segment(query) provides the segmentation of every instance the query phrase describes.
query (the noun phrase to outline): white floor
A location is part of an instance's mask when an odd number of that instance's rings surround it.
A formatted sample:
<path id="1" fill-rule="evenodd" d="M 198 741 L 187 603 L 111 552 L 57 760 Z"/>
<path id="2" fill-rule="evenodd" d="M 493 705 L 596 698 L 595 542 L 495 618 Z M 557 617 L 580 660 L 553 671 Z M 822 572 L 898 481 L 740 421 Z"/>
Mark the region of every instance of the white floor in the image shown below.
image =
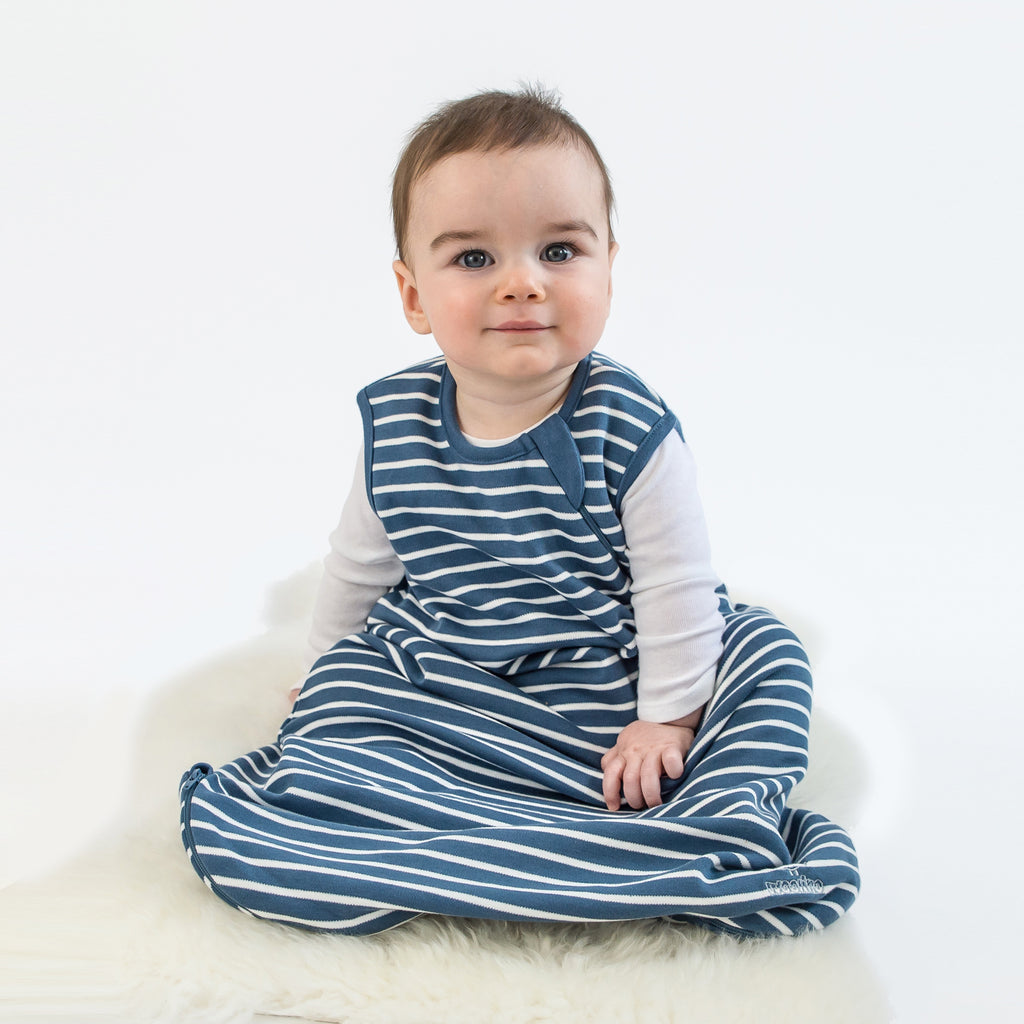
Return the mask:
<path id="1" fill-rule="evenodd" d="M 619 201 L 615 307 L 602 348 L 647 376 L 675 407 L 697 455 L 718 569 L 738 598 L 774 604 L 803 634 L 816 665 L 819 702 L 851 723 L 866 748 L 870 789 L 857 832 L 865 886 L 855 914 L 902 1023 L 1012 1019 L 1021 896 L 1013 877 L 1020 669 L 1016 592 L 1021 576 L 1022 197 L 1019 52 L 1024 30 L 1018 4 L 674 5 L 672 33 L 647 8 L 623 22 L 620 4 L 557 4 L 539 25 L 445 2 L 367 12 L 357 36 L 338 5 L 311 1 L 296 8 L 258 2 L 69 5 L 0 3 L 0 478 L 4 485 L 0 603 L 8 626 L 0 654 L 0 884 L 41 872 L 65 860 L 116 815 L 143 702 L 176 672 L 257 631 L 269 586 L 320 556 L 350 477 L 358 430 L 353 398 L 359 384 L 431 351 L 402 321 L 390 278 L 386 180 L 405 131 L 440 99 L 536 77 L 559 87 L 612 165 Z"/>

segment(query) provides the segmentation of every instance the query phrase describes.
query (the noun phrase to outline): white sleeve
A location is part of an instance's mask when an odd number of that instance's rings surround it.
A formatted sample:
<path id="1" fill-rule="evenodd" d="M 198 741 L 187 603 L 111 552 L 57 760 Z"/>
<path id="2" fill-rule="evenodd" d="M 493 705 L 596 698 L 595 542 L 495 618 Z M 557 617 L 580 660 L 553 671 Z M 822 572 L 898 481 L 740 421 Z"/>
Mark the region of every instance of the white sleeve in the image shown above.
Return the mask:
<path id="1" fill-rule="evenodd" d="M 350 493 L 344 504 L 339 524 L 329 537 L 330 550 L 324 561 L 324 570 L 314 605 L 311 630 L 307 644 L 305 667 L 307 671 L 321 654 L 343 637 L 363 630 L 370 612 L 381 596 L 404 577 L 404 569 L 388 539 L 382 523 L 370 504 L 366 491 L 362 449 L 361 447 Z"/>
<path id="2" fill-rule="evenodd" d="M 638 719 L 663 723 L 678 719 L 701 707 L 712 696 L 724 625 L 715 591 L 720 582 L 712 569 L 706 525 L 696 485 L 696 469 L 690 449 L 675 431 L 667 436 L 622 500 L 622 519 L 632 579 L 639 662 Z"/>

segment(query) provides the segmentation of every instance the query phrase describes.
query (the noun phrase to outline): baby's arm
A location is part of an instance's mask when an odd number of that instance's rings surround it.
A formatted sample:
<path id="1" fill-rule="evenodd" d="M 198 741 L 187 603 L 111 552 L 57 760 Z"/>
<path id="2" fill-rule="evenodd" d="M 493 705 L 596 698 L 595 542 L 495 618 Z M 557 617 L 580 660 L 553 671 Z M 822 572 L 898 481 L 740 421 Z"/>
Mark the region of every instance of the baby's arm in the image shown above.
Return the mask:
<path id="1" fill-rule="evenodd" d="M 667 436 L 622 500 L 622 521 L 630 563 L 639 663 L 637 720 L 625 727 L 602 761 L 605 800 L 610 809 L 618 810 L 623 793 L 628 804 L 636 809 L 661 804 L 661 777 L 680 778 L 705 705 L 713 693 L 724 622 L 718 610 L 718 579 L 711 566 L 710 547 L 695 478 L 695 468 L 691 452 L 676 432 Z"/>
<path id="2" fill-rule="evenodd" d="M 351 490 L 345 502 L 339 523 L 330 536 L 330 550 L 324 561 L 324 569 L 314 605 L 311 630 L 306 646 L 303 680 L 316 660 L 342 637 L 364 630 L 368 616 L 379 598 L 404 577 L 404 570 L 388 539 L 382 523 L 371 506 L 366 491 L 362 451 L 360 451 Z M 289 697 L 293 703 L 300 690 L 301 684 L 291 690 Z"/>

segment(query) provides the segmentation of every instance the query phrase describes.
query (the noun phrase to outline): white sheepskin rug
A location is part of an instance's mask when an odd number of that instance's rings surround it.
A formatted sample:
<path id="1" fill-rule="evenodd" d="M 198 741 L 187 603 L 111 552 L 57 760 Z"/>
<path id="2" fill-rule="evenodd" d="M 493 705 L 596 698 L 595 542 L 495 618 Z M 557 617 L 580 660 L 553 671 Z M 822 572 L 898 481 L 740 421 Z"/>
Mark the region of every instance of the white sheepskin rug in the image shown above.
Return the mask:
<path id="1" fill-rule="evenodd" d="M 222 763 L 272 740 L 286 712 L 285 694 L 295 678 L 318 572 L 310 569 L 279 586 L 271 596 L 270 627 L 264 635 L 168 683 L 150 704 L 140 730 L 136 763 L 120 767 L 134 775 L 134 793 L 119 826 L 105 842 L 45 877 L 0 891 L 0 1019 L 236 1024 L 285 1018 L 357 1024 L 660 1024 L 664 1022 L 703 1024 L 867 1024 L 889 1020 L 886 1001 L 857 937 L 856 912 L 825 931 L 793 939 L 737 940 L 692 926 L 652 921 L 589 925 L 521 924 L 422 917 L 392 931 L 366 938 L 314 934 L 252 919 L 226 906 L 205 888 L 187 863 L 178 832 L 177 788 L 180 774 L 196 760 Z M 863 761 L 846 732 L 816 710 L 809 775 L 791 803 L 819 810 L 856 831 Z M 103 779 L 83 779 L 82 798 Z"/>

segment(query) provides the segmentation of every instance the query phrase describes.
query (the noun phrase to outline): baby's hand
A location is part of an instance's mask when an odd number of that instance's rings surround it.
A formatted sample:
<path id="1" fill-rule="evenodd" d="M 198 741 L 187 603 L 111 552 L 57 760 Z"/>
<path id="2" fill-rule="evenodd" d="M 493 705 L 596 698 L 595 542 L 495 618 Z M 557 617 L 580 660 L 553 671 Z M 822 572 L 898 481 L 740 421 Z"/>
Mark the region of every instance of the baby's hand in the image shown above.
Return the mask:
<path id="1" fill-rule="evenodd" d="M 625 795 L 626 802 L 635 809 L 661 805 L 661 780 L 664 775 L 675 780 L 682 776 L 686 757 L 695 735 L 694 729 L 687 726 L 656 723 L 637 720 L 624 727 L 615 744 L 602 758 L 603 780 L 603 794 L 609 810 L 618 811 L 621 805 L 621 794 Z"/>

